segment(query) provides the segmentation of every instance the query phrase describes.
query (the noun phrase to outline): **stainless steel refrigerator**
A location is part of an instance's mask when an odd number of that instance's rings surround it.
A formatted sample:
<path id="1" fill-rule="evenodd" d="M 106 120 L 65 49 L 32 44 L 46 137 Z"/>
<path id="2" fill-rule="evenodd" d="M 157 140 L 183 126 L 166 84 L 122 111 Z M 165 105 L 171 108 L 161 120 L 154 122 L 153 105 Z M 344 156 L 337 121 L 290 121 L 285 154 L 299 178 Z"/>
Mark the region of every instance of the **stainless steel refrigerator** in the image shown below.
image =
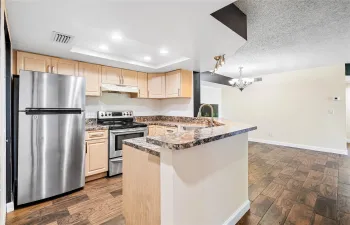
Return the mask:
<path id="1" fill-rule="evenodd" d="M 85 116 L 84 112 L 85 106 L 85 78 L 81 77 L 60 75 L 30 71 L 20 71 L 19 80 L 18 136 L 17 165 L 17 171 L 16 204 L 20 205 L 51 197 L 83 187 L 85 182 Z"/>

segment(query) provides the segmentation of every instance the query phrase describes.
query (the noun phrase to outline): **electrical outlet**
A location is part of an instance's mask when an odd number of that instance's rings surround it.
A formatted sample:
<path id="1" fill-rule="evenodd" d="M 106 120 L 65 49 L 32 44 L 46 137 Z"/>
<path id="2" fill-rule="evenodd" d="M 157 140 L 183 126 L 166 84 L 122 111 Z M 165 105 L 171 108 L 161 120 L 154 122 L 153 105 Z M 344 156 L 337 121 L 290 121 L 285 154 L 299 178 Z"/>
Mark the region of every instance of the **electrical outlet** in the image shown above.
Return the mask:
<path id="1" fill-rule="evenodd" d="M 272 133 L 268 133 L 269 138 L 270 137 L 273 137 L 273 134 Z"/>

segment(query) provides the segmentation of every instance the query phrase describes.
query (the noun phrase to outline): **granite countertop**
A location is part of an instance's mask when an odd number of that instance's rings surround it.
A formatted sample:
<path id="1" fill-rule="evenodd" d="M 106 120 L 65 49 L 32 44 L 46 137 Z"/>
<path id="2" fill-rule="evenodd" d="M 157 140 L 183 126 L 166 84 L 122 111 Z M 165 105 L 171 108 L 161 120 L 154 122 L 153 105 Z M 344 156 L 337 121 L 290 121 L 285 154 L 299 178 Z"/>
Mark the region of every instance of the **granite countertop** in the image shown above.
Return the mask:
<path id="1" fill-rule="evenodd" d="M 85 125 L 85 130 L 88 131 L 103 130 L 108 130 L 109 127 L 108 126 L 93 124 L 95 125 Z"/>
<path id="2" fill-rule="evenodd" d="M 211 119 L 205 118 L 158 116 L 145 116 L 143 117 L 136 117 L 136 121 L 142 123 L 149 125 L 160 125 L 174 127 L 192 127 L 190 130 L 184 130 L 180 129 L 180 131 L 175 133 L 158 136 L 151 136 L 124 140 L 123 143 L 127 145 L 160 157 L 161 148 L 167 148 L 173 150 L 178 150 L 185 149 L 204 144 L 240 134 L 255 130 L 257 129 L 257 127 L 234 122 L 223 119 L 214 119 L 214 127 L 208 127 Z M 96 120 L 90 119 L 86 121 L 86 131 L 97 130 L 107 130 L 108 126 L 97 125 Z"/>
<path id="3" fill-rule="evenodd" d="M 239 123 L 235 123 L 227 120 L 221 119 L 217 119 L 216 121 L 224 124 L 224 125 L 205 128 L 200 128 L 192 130 L 187 131 L 183 131 L 171 134 L 161 136 L 157 136 L 147 137 L 146 140 L 149 143 L 159 146 L 167 148 L 173 150 L 178 150 L 185 149 L 204 144 L 222 139 L 255 130 L 258 128 L 256 126 L 252 126 Z"/>
<path id="4" fill-rule="evenodd" d="M 161 147 L 147 142 L 146 139 L 146 137 L 139 137 L 141 138 L 136 138 L 124 140 L 123 143 L 124 144 L 129 146 L 151 154 L 156 156 L 160 156 L 160 151 Z"/>
<path id="5" fill-rule="evenodd" d="M 201 128 L 208 127 L 208 125 L 206 124 L 193 123 L 183 122 L 164 121 L 144 121 L 140 123 L 144 123 L 148 125 L 156 125 L 172 127 L 181 127 L 188 126 L 197 127 Z"/>
<path id="6" fill-rule="evenodd" d="M 101 125 L 97 124 L 97 123 L 96 119 L 86 119 L 85 124 L 85 131 L 89 131 L 102 130 L 108 130 L 109 127 L 104 125 Z"/>

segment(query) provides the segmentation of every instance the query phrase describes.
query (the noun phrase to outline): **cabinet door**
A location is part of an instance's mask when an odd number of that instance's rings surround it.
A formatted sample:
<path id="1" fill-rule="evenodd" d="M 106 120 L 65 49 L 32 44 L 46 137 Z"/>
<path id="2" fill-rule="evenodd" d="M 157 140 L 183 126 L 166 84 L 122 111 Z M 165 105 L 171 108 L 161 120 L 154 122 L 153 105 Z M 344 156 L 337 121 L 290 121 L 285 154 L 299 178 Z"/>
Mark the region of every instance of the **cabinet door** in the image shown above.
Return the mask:
<path id="1" fill-rule="evenodd" d="M 85 175 L 88 176 L 108 171 L 108 139 L 100 139 L 98 140 L 87 141 L 86 144 L 86 158 L 85 171 Z"/>
<path id="2" fill-rule="evenodd" d="M 93 96 L 100 96 L 101 94 L 100 88 L 101 84 L 101 66 L 93 64 L 79 62 L 79 76 L 81 76 L 85 77 L 86 81 L 86 95 Z"/>
<path id="3" fill-rule="evenodd" d="M 53 58 L 51 59 L 52 65 L 52 73 L 64 75 L 67 75 L 78 76 L 78 62 L 76 61 L 63 59 L 57 58 Z"/>
<path id="4" fill-rule="evenodd" d="M 175 70 L 177 71 L 174 71 L 166 73 L 166 96 L 167 98 L 176 97 L 180 97 L 181 85 L 181 74 L 180 70 Z"/>
<path id="5" fill-rule="evenodd" d="M 193 95 L 193 73 L 192 71 L 184 70 L 180 70 L 181 72 L 180 96 L 178 97 L 191 98 Z"/>
<path id="6" fill-rule="evenodd" d="M 138 71 L 137 78 L 138 85 L 139 90 L 138 97 L 141 98 L 147 98 L 148 96 L 148 82 L 147 73 L 139 72 Z"/>
<path id="7" fill-rule="evenodd" d="M 165 127 L 163 126 L 156 126 L 156 130 L 155 135 L 158 136 L 165 135 Z"/>
<path id="8" fill-rule="evenodd" d="M 164 98 L 165 96 L 165 74 L 163 73 L 158 73 L 154 74 L 150 73 L 148 75 L 148 97 L 151 98 Z"/>
<path id="9" fill-rule="evenodd" d="M 156 130 L 156 126 L 152 125 L 151 125 L 149 126 L 148 127 L 148 136 L 155 136 Z"/>
<path id="10" fill-rule="evenodd" d="M 122 83 L 123 85 L 134 86 L 136 87 L 137 85 L 137 71 L 128 70 L 124 70 L 123 68 L 122 73 Z"/>
<path id="11" fill-rule="evenodd" d="M 122 70 L 118 68 L 109 67 L 105 66 L 102 66 L 102 83 L 109 84 L 114 84 L 118 85 L 121 84 L 121 78 Z"/>
<path id="12" fill-rule="evenodd" d="M 27 70 L 43 72 L 47 72 L 51 73 L 51 58 L 47 56 L 40 55 L 24 52 L 17 51 L 17 74 L 20 74 L 20 70 Z"/>

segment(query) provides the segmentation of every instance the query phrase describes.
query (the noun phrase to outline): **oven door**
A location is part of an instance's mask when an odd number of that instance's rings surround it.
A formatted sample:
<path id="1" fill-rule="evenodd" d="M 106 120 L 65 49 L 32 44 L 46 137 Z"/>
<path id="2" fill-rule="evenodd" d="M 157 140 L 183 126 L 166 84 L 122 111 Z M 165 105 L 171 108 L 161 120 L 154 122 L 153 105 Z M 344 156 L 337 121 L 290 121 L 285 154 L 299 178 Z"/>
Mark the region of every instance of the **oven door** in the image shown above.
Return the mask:
<path id="1" fill-rule="evenodd" d="M 133 129 L 117 130 L 111 130 L 110 133 L 109 159 L 119 157 L 123 156 L 122 155 L 122 145 L 123 140 L 141 137 L 143 137 L 147 135 L 147 128 L 131 128 Z"/>

